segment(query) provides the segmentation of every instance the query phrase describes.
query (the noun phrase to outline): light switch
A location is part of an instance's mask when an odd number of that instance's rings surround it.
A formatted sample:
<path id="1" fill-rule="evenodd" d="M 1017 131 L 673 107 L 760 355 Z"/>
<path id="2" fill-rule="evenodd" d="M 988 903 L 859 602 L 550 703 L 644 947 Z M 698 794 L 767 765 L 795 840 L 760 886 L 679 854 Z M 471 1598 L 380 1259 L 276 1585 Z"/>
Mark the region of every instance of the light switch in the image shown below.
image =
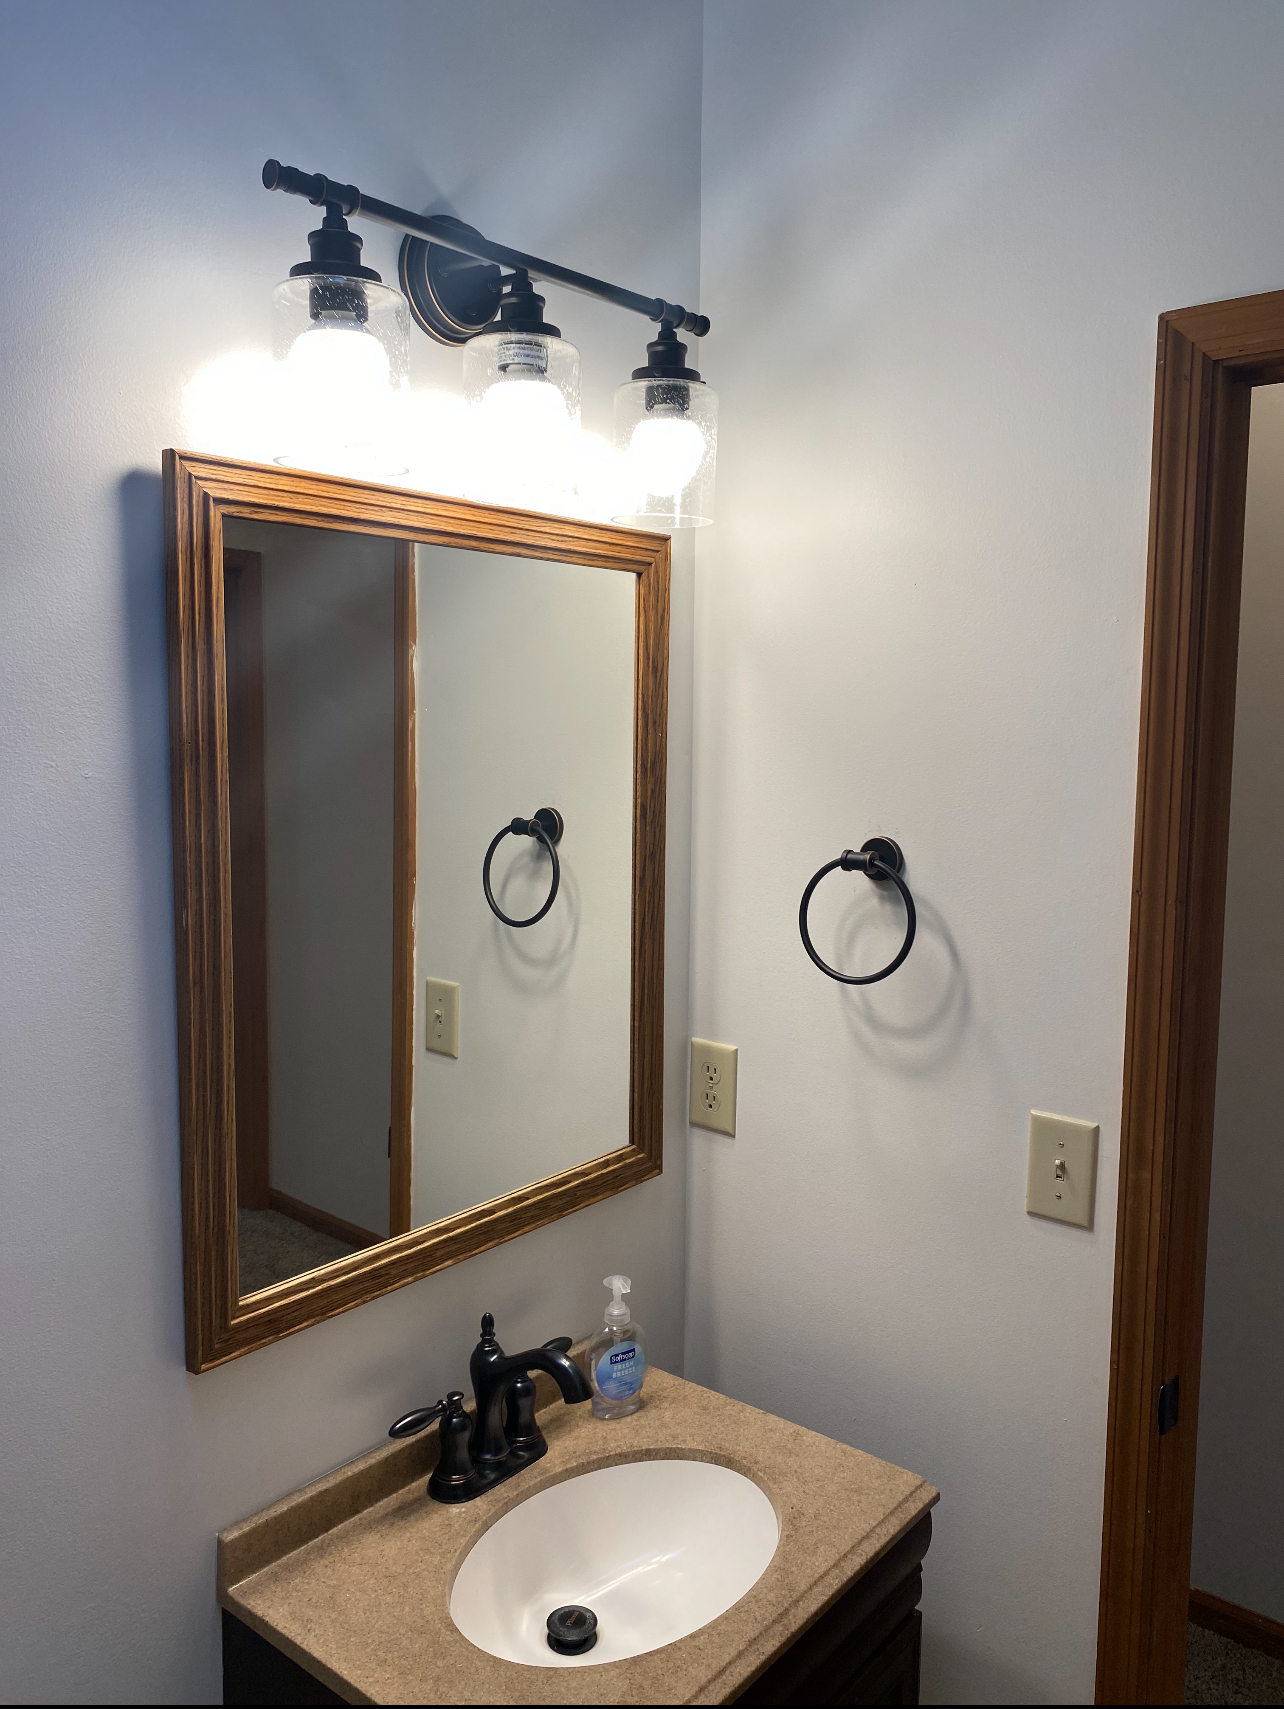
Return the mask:
<path id="1" fill-rule="evenodd" d="M 459 1001 L 460 987 L 458 983 L 430 978 L 426 980 L 426 1050 L 455 1058 L 459 1057 Z"/>
<path id="2" fill-rule="evenodd" d="M 1092 1225 L 1094 1204 L 1099 1125 L 1072 1118 L 1032 1110 L 1030 1128 L 1026 1212 L 1089 1229 Z"/>
<path id="3" fill-rule="evenodd" d="M 737 1047 L 694 1038 L 691 1043 L 689 1120 L 693 1124 L 734 1137 L 736 1129 Z"/>

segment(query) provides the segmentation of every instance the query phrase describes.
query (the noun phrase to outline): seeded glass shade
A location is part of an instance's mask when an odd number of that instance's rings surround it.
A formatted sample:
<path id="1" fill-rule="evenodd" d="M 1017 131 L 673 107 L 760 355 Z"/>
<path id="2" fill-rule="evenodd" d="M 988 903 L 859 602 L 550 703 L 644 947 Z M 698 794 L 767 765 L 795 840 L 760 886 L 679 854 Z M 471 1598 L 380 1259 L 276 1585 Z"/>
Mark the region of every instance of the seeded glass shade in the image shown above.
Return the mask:
<path id="1" fill-rule="evenodd" d="M 473 336 L 463 348 L 464 389 L 474 432 L 467 496 L 478 500 L 537 510 L 562 508 L 573 489 L 580 421 L 580 363 L 577 348 L 560 337 L 507 329 Z"/>
<path id="2" fill-rule="evenodd" d="M 405 445 L 399 445 L 399 408 L 408 389 L 409 323 L 406 301 L 398 291 L 371 281 L 314 275 L 289 278 L 274 290 L 274 352 L 278 365 L 277 463 L 380 481 L 406 471 Z"/>
<path id="3" fill-rule="evenodd" d="M 617 389 L 615 401 L 615 443 L 621 459 L 621 506 L 612 519 L 625 524 L 664 531 L 707 525 L 713 521 L 713 495 L 717 437 L 717 394 L 698 381 L 650 378 L 628 381 Z"/>

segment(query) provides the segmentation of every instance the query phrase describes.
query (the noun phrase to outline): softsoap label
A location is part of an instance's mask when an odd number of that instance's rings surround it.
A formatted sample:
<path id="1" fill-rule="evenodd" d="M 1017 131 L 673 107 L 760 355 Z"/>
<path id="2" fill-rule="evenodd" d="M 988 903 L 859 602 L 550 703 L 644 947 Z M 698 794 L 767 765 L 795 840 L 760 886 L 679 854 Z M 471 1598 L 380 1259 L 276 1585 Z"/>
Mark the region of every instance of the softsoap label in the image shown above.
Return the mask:
<path id="1" fill-rule="evenodd" d="M 637 1395 L 642 1386 L 645 1370 L 645 1356 L 641 1348 L 633 1341 L 623 1341 L 608 1349 L 598 1360 L 595 1373 L 598 1387 L 604 1398 L 613 1401 L 626 1401 Z"/>

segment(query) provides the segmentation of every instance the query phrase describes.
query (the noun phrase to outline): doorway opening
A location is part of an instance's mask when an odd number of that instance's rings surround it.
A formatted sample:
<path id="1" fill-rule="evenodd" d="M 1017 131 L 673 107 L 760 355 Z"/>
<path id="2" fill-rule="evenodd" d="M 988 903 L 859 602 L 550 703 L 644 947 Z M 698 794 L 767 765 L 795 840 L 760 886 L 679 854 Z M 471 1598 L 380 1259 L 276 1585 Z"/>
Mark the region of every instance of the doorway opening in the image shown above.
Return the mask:
<path id="1" fill-rule="evenodd" d="M 1189 1619 L 1262 1651 L 1284 1637 L 1276 1622 L 1209 1593 L 1192 1597 L 1191 1562 L 1224 938 L 1251 405 L 1254 388 L 1284 382 L 1284 291 L 1168 313 L 1160 320 L 1129 976 L 1097 1675 L 1097 1702 L 1170 1703 L 1183 1700 Z"/>

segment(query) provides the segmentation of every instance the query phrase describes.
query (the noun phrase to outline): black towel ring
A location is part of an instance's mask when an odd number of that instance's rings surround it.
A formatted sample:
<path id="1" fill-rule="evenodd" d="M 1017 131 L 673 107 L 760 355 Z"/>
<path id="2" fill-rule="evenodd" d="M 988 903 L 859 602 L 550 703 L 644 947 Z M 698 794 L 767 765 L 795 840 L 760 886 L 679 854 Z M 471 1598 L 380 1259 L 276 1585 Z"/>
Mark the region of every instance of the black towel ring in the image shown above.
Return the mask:
<path id="1" fill-rule="evenodd" d="M 899 968 L 909 954 L 916 933 L 916 910 L 910 891 L 901 877 L 904 861 L 900 847 L 891 838 L 875 837 L 865 842 L 859 852 L 848 849 L 838 858 L 826 864 L 812 877 L 803 894 L 799 912 L 799 928 L 803 944 L 810 958 L 821 971 L 834 980 L 851 985 L 864 985 L 880 981 Z M 824 876 L 840 868 L 844 871 L 862 871 L 874 882 L 893 881 L 901 895 L 907 911 L 907 930 L 903 944 L 894 959 L 880 971 L 865 976 L 844 974 L 828 966 L 817 953 L 811 941 L 808 929 L 808 909 L 814 891 Z"/>
<path id="2" fill-rule="evenodd" d="M 534 925 L 548 913 L 556 898 L 560 883 L 560 865 L 555 845 L 560 841 L 564 828 L 563 816 L 555 809 L 542 806 L 530 820 L 517 817 L 499 831 L 492 840 L 484 858 L 482 876 L 485 899 L 497 918 L 510 927 L 523 928 Z M 491 863 L 499 843 L 510 834 L 516 836 L 526 835 L 537 838 L 549 852 L 552 864 L 552 884 L 546 901 L 536 913 L 524 920 L 513 919 L 503 913 L 493 897 L 490 880 Z"/>

